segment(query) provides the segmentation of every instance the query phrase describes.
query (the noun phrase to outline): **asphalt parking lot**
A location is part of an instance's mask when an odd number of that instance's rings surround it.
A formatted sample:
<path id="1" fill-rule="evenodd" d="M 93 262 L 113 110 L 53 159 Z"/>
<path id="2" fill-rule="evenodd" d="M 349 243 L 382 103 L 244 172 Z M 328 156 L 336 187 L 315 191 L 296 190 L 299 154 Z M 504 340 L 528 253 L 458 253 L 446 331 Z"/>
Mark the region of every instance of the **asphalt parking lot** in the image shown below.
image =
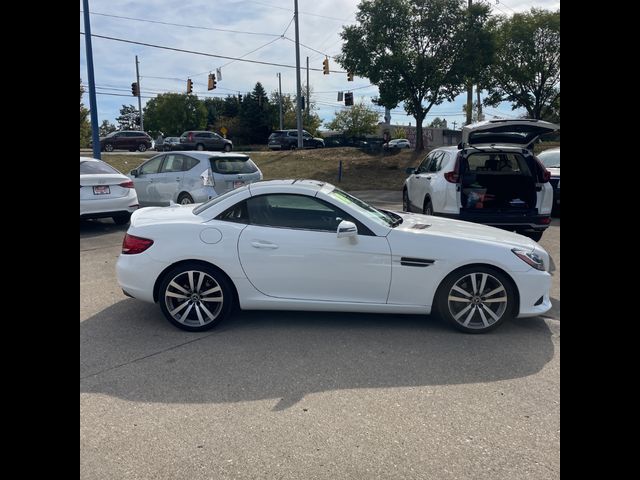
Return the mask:
<path id="1" fill-rule="evenodd" d="M 463 335 L 431 316 L 339 314 L 299 312 L 242 312 L 205 334 L 184 332 L 169 325 L 157 307 L 124 296 L 117 285 L 114 268 L 126 226 L 117 226 L 109 220 L 80 222 L 81 303 L 80 308 L 80 471 L 82 479 L 276 479 L 396 478 L 401 479 L 557 479 L 560 475 L 559 443 L 560 295 L 559 218 L 555 220 L 539 242 L 551 253 L 557 267 L 551 294 L 554 306 L 543 318 L 517 319 L 486 335 Z M 399 192 L 353 192 L 358 196 L 382 207 L 400 209 Z"/>

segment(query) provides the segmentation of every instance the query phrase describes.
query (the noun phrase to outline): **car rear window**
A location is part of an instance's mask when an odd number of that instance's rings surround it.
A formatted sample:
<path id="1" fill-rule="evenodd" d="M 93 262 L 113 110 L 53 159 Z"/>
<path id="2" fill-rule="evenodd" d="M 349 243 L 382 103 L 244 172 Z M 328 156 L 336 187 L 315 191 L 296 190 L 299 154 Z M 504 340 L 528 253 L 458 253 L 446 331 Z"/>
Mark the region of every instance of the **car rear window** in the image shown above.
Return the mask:
<path id="1" fill-rule="evenodd" d="M 115 169 L 108 164 L 101 161 L 85 161 L 80 163 L 80 174 L 120 174 L 120 172 Z"/>
<path id="2" fill-rule="evenodd" d="M 257 167 L 251 159 L 247 157 L 228 157 L 224 158 L 210 157 L 210 162 L 213 173 L 228 174 L 245 174 L 257 172 Z"/>
<path id="3" fill-rule="evenodd" d="M 467 159 L 467 163 L 466 170 L 479 173 L 512 174 L 519 174 L 528 176 L 532 175 L 525 158 L 519 153 L 484 153 L 472 153 Z"/>

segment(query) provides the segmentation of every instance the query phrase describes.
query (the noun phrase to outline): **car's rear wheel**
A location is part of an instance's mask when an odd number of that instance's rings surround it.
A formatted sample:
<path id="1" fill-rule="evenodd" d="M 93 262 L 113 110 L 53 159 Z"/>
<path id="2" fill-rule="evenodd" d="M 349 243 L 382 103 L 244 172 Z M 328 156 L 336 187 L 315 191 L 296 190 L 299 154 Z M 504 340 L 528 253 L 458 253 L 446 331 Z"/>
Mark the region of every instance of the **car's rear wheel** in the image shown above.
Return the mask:
<path id="1" fill-rule="evenodd" d="M 105 144 L 104 146 L 104 150 L 107 152 L 111 152 L 115 149 L 114 148 L 112 144 Z"/>
<path id="2" fill-rule="evenodd" d="M 180 265 L 168 271 L 162 279 L 159 290 L 159 301 L 163 314 L 174 325 L 181 329 L 189 331 L 202 331 L 210 329 L 229 316 L 232 311 L 235 301 L 232 288 L 224 274 L 212 267 L 204 264 L 194 262 Z"/>
<path id="3" fill-rule="evenodd" d="M 190 195 L 186 193 L 182 193 L 178 198 L 178 203 L 184 205 L 191 204 L 195 203 L 193 199 Z"/>
<path id="4" fill-rule="evenodd" d="M 423 214 L 426 215 L 433 215 L 433 207 L 431 202 L 429 199 L 425 199 L 425 201 L 423 207 Z"/>
<path id="5" fill-rule="evenodd" d="M 145 152 L 147 149 L 146 145 L 144 144 L 139 144 L 137 149 L 141 152 Z"/>
<path id="6" fill-rule="evenodd" d="M 129 214 L 125 214 L 121 215 L 113 216 L 112 218 L 115 224 L 119 225 L 123 225 L 129 222 L 130 220 L 131 215 Z"/>
<path id="7" fill-rule="evenodd" d="M 204 145 L 199 143 L 199 144 L 196 145 L 196 150 L 199 151 L 203 151 L 204 149 Z"/>
<path id="8" fill-rule="evenodd" d="M 469 333 L 482 333 L 487 332 L 497 327 L 506 320 L 512 318 L 516 312 L 517 302 L 516 290 L 512 282 L 506 275 L 495 269 L 479 265 L 459 269 L 453 272 L 444 279 L 438 290 L 436 301 L 437 309 L 440 315 L 459 330 Z"/>
<path id="9" fill-rule="evenodd" d="M 402 207 L 404 212 L 408 212 L 410 211 L 409 204 L 408 192 L 406 188 L 403 191 L 402 202 L 403 200 Z"/>
<path id="10" fill-rule="evenodd" d="M 291 144 L 290 146 L 290 150 L 296 150 L 297 148 L 297 144 Z"/>
<path id="11" fill-rule="evenodd" d="M 226 152 L 230 152 L 232 149 L 231 145 L 227 144 L 224 147 L 224 151 Z"/>

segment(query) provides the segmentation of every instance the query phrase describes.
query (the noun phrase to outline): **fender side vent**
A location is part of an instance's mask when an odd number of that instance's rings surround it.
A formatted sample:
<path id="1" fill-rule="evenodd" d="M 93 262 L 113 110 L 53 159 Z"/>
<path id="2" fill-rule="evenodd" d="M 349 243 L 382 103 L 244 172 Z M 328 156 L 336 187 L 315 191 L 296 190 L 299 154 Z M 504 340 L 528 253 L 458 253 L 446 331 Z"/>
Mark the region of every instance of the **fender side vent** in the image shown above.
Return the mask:
<path id="1" fill-rule="evenodd" d="M 415 258 L 407 257 L 401 257 L 401 265 L 405 266 L 422 267 L 426 267 L 432 265 L 434 262 L 434 260 L 428 259 Z"/>
<path id="2" fill-rule="evenodd" d="M 416 224 L 411 227 L 413 229 L 425 229 L 430 227 L 432 225 L 426 224 Z"/>

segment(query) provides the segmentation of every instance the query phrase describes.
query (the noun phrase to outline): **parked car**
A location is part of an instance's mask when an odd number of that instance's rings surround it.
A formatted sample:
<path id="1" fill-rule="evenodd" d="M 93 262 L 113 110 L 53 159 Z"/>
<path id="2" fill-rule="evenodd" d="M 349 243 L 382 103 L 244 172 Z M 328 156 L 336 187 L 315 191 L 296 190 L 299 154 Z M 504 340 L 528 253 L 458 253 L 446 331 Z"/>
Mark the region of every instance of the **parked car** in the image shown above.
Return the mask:
<path id="1" fill-rule="evenodd" d="M 550 179 L 550 183 L 553 189 L 553 209 L 552 213 L 555 214 L 560 212 L 560 147 L 559 147 L 546 150 L 537 155 L 538 159 L 543 163 L 551 175 Z"/>
<path id="2" fill-rule="evenodd" d="M 462 143 L 457 147 L 443 147 L 431 151 L 417 167 L 407 169 L 408 176 L 403 189 L 403 210 L 421 212 L 428 215 L 437 215 L 490 225 L 524 234 L 537 241 L 549 225 L 553 199 L 553 190 L 549 182 L 550 173 L 529 149 L 540 135 L 558 130 L 558 126 L 544 121 L 523 119 L 519 120 L 492 120 L 465 126 L 462 133 Z"/>
<path id="3" fill-rule="evenodd" d="M 116 224 L 124 224 L 128 222 L 131 214 L 138 208 L 138 198 L 132 181 L 116 169 L 105 162 L 97 159 L 86 157 L 80 157 L 80 218 L 83 219 L 111 217 Z"/>
<path id="4" fill-rule="evenodd" d="M 411 147 L 409 140 L 405 139 L 394 139 L 385 144 L 384 148 L 389 149 L 404 149 L 402 148 L 410 149 Z"/>
<path id="5" fill-rule="evenodd" d="M 100 137 L 100 147 L 101 151 L 111 152 L 118 149 L 123 149 L 131 151 L 138 151 L 143 152 L 151 148 L 152 148 L 152 140 L 150 136 L 144 132 L 140 131 L 116 131 L 110 133 L 104 137 Z M 90 146 L 92 146 L 92 142 L 90 142 Z"/>
<path id="6" fill-rule="evenodd" d="M 161 145 L 156 149 L 159 151 L 170 151 L 181 150 L 182 148 L 179 137 L 166 137 Z"/>
<path id="7" fill-rule="evenodd" d="M 168 205 L 172 202 L 183 204 L 200 203 L 245 184 L 261 180 L 263 174 L 249 156 L 242 154 L 235 154 L 182 151 L 180 152 L 159 154 L 149 159 L 136 169 L 129 171 L 141 205 Z"/>
<path id="8" fill-rule="evenodd" d="M 311 180 L 273 180 L 255 183 L 233 190 L 198 206 L 149 207 L 134 213 L 117 262 L 117 280 L 126 295 L 148 302 L 156 302 L 169 322 L 183 330 L 198 331 L 209 329 L 229 316 L 236 305 L 245 310 L 295 310 L 417 314 L 437 313 L 463 332 L 480 333 L 489 331 L 511 318 L 541 315 L 550 309 L 550 257 L 544 249 L 529 238 L 492 227 L 413 213 L 398 213 L 380 210 L 327 183 Z"/>
<path id="9" fill-rule="evenodd" d="M 229 152 L 233 149 L 233 144 L 231 140 L 226 139 L 214 132 L 208 131 L 185 131 L 180 137 L 180 150 L 196 150 L 200 151 L 207 150 L 217 150 Z"/>
<path id="10" fill-rule="evenodd" d="M 268 148 L 272 150 L 293 150 L 298 148 L 298 134 L 297 129 L 290 129 L 286 130 L 277 130 L 271 133 L 268 139 Z M 310 133 L 303 129 L 303 148 L 324 148 L 325 144 L 323 138 L 314 138 Z"/>

